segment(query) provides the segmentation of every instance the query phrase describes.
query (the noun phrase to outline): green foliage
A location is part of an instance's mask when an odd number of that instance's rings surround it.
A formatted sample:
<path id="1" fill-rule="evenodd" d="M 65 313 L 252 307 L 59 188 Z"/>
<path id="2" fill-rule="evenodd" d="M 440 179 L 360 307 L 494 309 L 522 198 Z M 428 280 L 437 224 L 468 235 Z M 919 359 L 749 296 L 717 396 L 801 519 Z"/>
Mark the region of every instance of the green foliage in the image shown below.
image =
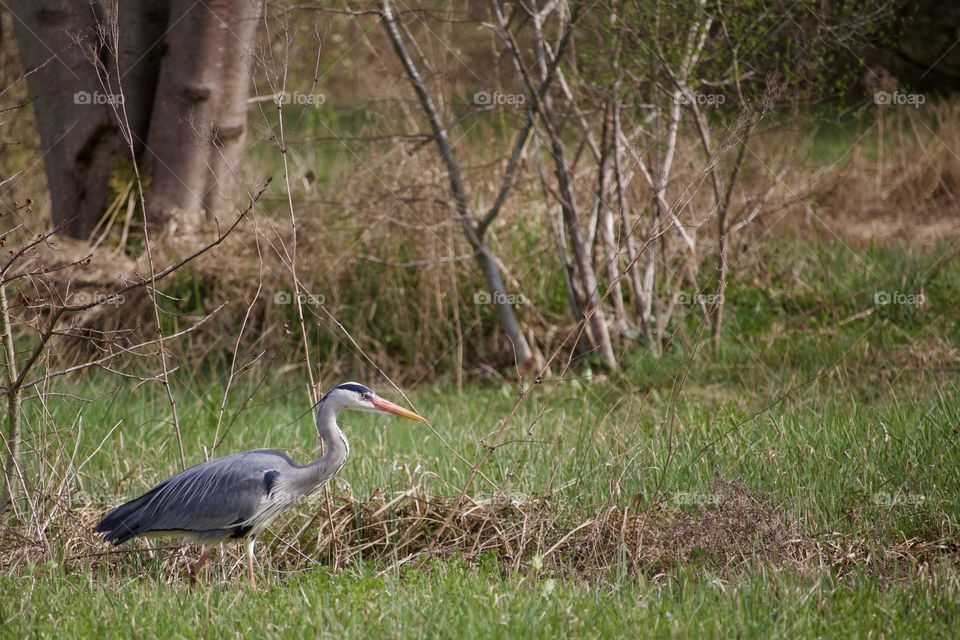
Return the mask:
<path id="1" fill-rule="evenodd" d="M 863 61 L 856 52 L 865 42 L 878 39 L 894 25 L 893 5 L 885 0 L 857 0 L 826 5 L 808 0 L 743 0 L 721 4 L 707 3 L 702 8 L 693 3 L 668 4 L 656 1 L 639 0 L 631 2 L 605 2 L 600 10 L 587 12 L 577 30 L 577 66 L 581 77 L 598 87 L 609 86 L 617 71 L 610 63 L 615 51 L 619 51 L 619 65 L 631 80 L 622 84 L 626 104 L 668 106 L 674 82 L 689 54 L 690 34 L 710 22 L 699 61 L 689 69 L 689 84 L 694 91 L 721 93 L 725 99 L 720 108 L 711 109 L 710 118 L 732 121 L 739 115 L 741 93 L 745 104 L 754 104 L 776 86 L 781 101 L 791 105 L 807 104 L 845 95 L 855 86 Z"/>

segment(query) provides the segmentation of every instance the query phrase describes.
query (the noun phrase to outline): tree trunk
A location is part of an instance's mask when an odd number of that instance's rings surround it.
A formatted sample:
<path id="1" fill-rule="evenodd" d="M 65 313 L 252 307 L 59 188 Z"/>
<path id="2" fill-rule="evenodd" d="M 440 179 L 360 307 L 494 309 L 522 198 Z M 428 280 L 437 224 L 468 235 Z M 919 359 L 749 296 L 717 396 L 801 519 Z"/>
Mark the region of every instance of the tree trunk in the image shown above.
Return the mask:
<path id="1" fill-rule="evenodd" d="M 6 454 L 3 469 L 4 484 L 0 499 L 0 516 L 16 500 L 18 483 L 22 478 L 20 471 L 20 456 L 21 438 L 20 417 L 21 387 L 15 384 L 19 376 L 15 349 L 7 299 L 5 282 L 0 279 L 0 344 L 5 354 L 4 365 L 6 371 L 7 391 L 6 395 L 7 407 L 7 432 L 4 438 L 6 445 Z"/>
<path id="2" fill-rule="evenodd" d="M 130 158 L 122 132 L 128 126 L 135 157 L 146 162 L 151 180 L 147 197 L 149 223 L 159 226 L 169 221 L 196 222 L 202 210 L 215 215 L 228 207 L 239 183 L 234 177 L 244 150 L 247 105 L 253 49 L 262 5 L 259 0 L 145 0 L 115 4 L 115 11 L 102 9 L 102 5 L 63 0 L 13 0 L 12 8 L 23 65 L 30 74 L 28 79 L 43 150 L 54 225 L 73 237 L 86 238 L 111 202 L 110 179 Z M 103 42 L 117 32 L 119 42 Z M 123 106 L 115 112 L 110 103 L 119 104 L 122 95 Z"/>
<path id="3" fill-rule="evenodd" d="M 38 69 L 27 77 L 42 147 L 54 226 L 61 227 L 62 232 L 77 238 L 86 238 L 106 209 L 110 200 L 109 177 L 123 156 L 123 141 L 113 113 L 106 101 L 113 98 L 103 92 L 95 67 L 86 57 L 76 38 L 82 38 L 87 47 L 96 43 L 96 18 L 88 3 L 71 0 L 12 0 L 12 10 L 22 64 L 26 72 Z"/>
<path id="4" fill-rule="evenodd" d="M 578 217 L 573 198 L 573 194 L 564 156 L 562 143 L 556 133 L 551 131 L 551 152 L 554 160 L 563 215 L 579 276 L 586 298 L 587 307 L 586 312 L 598 348 L 605 364 L 611 370 L 617 370 L 617 362 L 613 351 L 608 329 L 603 313 L 596 275 L 592 265 L 589 250 L 585 245 L 580 231 Z"/>
<path id="5" fill-rule="evenodd" d="M 499 266 L 483 239 L 482 233 L 492 221 L 491 217 L 478 223 L 469 202 L 466 186 L 463 181 L 459 164 L 446 129 L 442 124 L 438 110 L 413 60 L 410 56 L 396 22 L 389 0 L 381 0 L 381 13 L 385 29 L 395 52 L 417 96 L 422 109 L 429 122 L 434 139 L 446 168 L 450 184 L 450 192 L 455 202 L 456 213 L 468 243 L 475 252 L 489 290 L 490 298 L 496 308 L 500 325 L 510 340 L 519 369 L 524 373 L 533 363 L 533 353 L 520 327 L 512 303 L 502 279 Z"/>
<path id="6" fill-rule="evenodd" d="M 589 247 L 582 236 L 576 203 L 574 199 L 570 171 L 564 154 L 564 142 L 558 129 L 558 121 L 549 94 L 532 95 L 531 108 L 539 114 L 548 138 L 559 192 L 558 197 L 578 273 L 578 279 L 583 289 L 585 309 L 594 342 L 607 368 L 611 370 L 617 370 L 617 362 L 610 340 L 609 331 L 603 314 L 596 276 Z M 556 61 L 546 44 L 543 32 L 543 20 L 546 14 L 537 8 L 537 3 L 533 0 L 528 8 L 531 18 L 536 65 L 541 83 L 545 84 L 550 74 L 550 62 Z M 589 129 L 584 134 L 586 139 L 590 138 Z M 511 40 L 511 47 L 516 48 Z"/>
<path id="7" fill-rule="evenodd" d="M 602 256 L 608 281 L 609 295 L 612 300 L 614 315 L 614 326 L 618 336 L 623 337 L 628 333 L 622 291 L 620 283 L 621 275 L 619 268 L 619 249 L 617 245 L 614 217 L 611 205 L 606 200 L 610 175 L 609 165 L 611 153 L 617 153 L 618 146 L 610 143 L 612 124 L 612 108 L 610 102 L 605 106 L 601 137 L 602 146 L 598 160 L 598 181 L 595 201 L 597 209 L 597 224 L 600 228 L 600 237 L 603 247 Z"/>
<path id="8" fill-rule="evenodd" d="M 621 284 L 622 275 L 620 269 L 619 252 L 616 239 L 614 217 L 612 209 L 606 205 L 602 205 L 603 213 L 603 240 L 607 274 L 609 285 L 612 289 L 610 294 L 613 305 L 616 331 L 621 336 L 628 334 L 628 328 Z"/>
<path id="9" fill-rule="evenodd" d="M 210 176 L 203 204 L 208 215 L 219 216 L 229 209 L 239 184 L 237 177 L 240 162 L 246 149 L 247 107 L 251 81 L 251 67 L 254 56 L 254 47 L 262 6 L 258 0 L 221 1 L 217 3 L 208 2 L 208 6 L 216 8 L 224 4 L 223 12 L 218 11 L 223 23 L 219 28 L 219 57 L 216 70 L 218 87 L 217 94 L 217 118 L 213 123 L 213 138 L 214 146 L 210 160 Z"/>
<path id="10" fill-rule="evenodd" d="M 143 157 L 152 113 L 162 57 L 161 39 L 167 26 L 168 0 L 139 0 L 135 3 L 124 3 L 119 13 L 119 36 L 117 68 L 124 97 L 124 110 L 133 138 L 134 152 L 138 158 Z"/>
<path id="11" fill-rule="evenodd" d="M 532 360 L 533 354 L 523 334 L 515 313 L 507 290 L 502 278 L 499 267 L 493 255 L 485 245 L 481 245 L 478 249 L 478 260 L 497 312 L 499 323 L 511 344 L 516 362 L 521 371 L 525 373 Z"/>
<path id="12" fill-rule="evenodd" d="M 635 241 L 634 226 L 630 221 L 630 215 L 622 164 L 622 136 L 620 115 L 621 103 L 616 98 L 613 107 L 613 127 L 614 131 L 613 140 L 614 146 L 613 157 L 615 188 L 622 232 L 625 238 L 625 245 L 627 253 L 629 281 L 634 308 L 639 319 L 642 332 L 648 343 L 652 343 L 651 327 L 647 320 L 647 301 L 642 285 L 642 277 L 640 267 L 640 258 Z M 618 95 L 616 88 L 613 94 Z"/>
<path id="13" fill-rule="evenodd" d="M 161 45 L 165 52 L 159 78 L 147 142 L 151 185 L 147 199 L 150 223 L 182 225 L 188 229 L 198 223 L 205 208 L 213 216 L 227 202 L 237 182 L 228 173 L 235 168 L 243 149 L 250 64 L 260 4 L 249 0 L 214 0 L 199 4 L 191 0 L 171 0 L 168 23 L 172 25 Z"/>

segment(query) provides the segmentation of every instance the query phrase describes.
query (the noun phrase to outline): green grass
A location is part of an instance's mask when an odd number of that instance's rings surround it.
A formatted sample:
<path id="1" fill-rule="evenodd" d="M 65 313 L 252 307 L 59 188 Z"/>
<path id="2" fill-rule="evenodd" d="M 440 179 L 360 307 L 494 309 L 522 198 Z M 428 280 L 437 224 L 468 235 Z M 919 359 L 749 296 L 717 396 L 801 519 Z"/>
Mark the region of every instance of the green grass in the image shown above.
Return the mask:
<path id="1" fill-rule="evenodd" d="M 491 556 L 438 560 L 397 568 L 362 556 L 337 572 L 322 566 L 287 574 L 264 558 L 263 591 L 248 594 L 237 571 L 191 591 L 142 554 L 125 557 L 113 574 L 91 564 L 58 542 L 75 523 L 67 518 L 50 523 L 51 562 L 10 565 L 0 577 L 0 634 L 6 637 L 120 635 L 194 636 L 225 635 L 373 637 L 616 637 L 698 635 L 755 637 L 950 636 L 958 621 L 957 527 L 960 522 L 960 465 L 956 313 L 960 277 L 950 264 L 927 269 L 939 254 L 869 247 L 855 258 L 837 243 L 813 251 L 797 246 L 758 259 L 767 271 L 734 283 L 729 291 L 727 336 L 718 354 L 695 342 L 696 324 L 677 336 L 659 361 L 639 352 L 624 358 L 625 370 L 613 377 L 589 376 L 582 369 L 531 387 L 520 402 L 516 385 L 472 382 L 459 394 L 447 384 L 411 386 L 411 400 L 447 443 L 422 426 L 365 415 L 343 416 L 353 455 L 334 483 L 360 500 L 407 489 L 414 481 L 436 495 L 457 496 L 488 443 L 500 444 L 480 470 L 499 490 L 514 496 L 547 496 L 565 521 L 576 522 L 609 506 L 697 510 L 674 498 L 711 492 L 715 476 L 737 480 L 774 506 L 781 507 L 815 540 L 856 544 L 875 560 L 851 567 L 810 565 L 800 570 L 759 560 L 742 572 L 726 573 L 709 564 L 630 573 L 613 557 L 609 571 L 561 576 L 524 561 L 518 573 Z M 57 382 L 42 415 L 35 399 L 27 401 L 28 466 L 49 479 L 67 471 L 63 463 L 38 467 L 37 455 L 76 448 L 78 462 L 94 453 L 72 484 L 74 506 L 101 509 L 140 492 L 178 469 L 178 448 L 162 388 L 95 374 Z M 313 454 L 316 438 L 309 418 L 294 421 L 306 408 L 302 371 L 264 362 L 234 384 L 219 433 L 219 453 L 263 447 L 283 448 L 302 461 Z M 214 441 L 225 382 L 222 372 L 180 369 L 174 382 L 187 461 L 197 462 Z M 925 292 L 924 306 L 873 304 L 875 291 Z M 941 550 L 887 563 L 890 552 L 909 541 Z M 474 496 L 490 495 L 494 487 L 475 477 L 467 491 Z M 307 518 L 325 507 L 318 499 L 293 518 Z M 389 385 L 365 379 L 391 397 Z M 4 537 L 5 553 L 17 546 Z"/>
<path id="2" fill-rule="evenodd" d="M 828 575 L 800 577 L 769 571 L 733 581 L 693 579 L 681 576 L 650 582 L 626 582 L 603 586 L 501 573 L 493 567 L 472 567 L 449 561 L 425 569 L 377 578 L 370 570 L 351 569 L 334 576 L 322 569 L 284 579 L 283 585 L 251 593 L 232 584 L 208 584 L 194 590 L 133 579 L 113 583 L 92 580 L 84 575 L 64 576 L 56 569 L 48 579 L 0 580 L 2 632 L 6 637 L 207 637 L 213 636 L 410 638 L 419 637 L 457 638 L 658 637 L 868 637 L 953 637 L 960 613 L 956 579 L 927 578 L 909 583 L 885 584 L 866 575 L 843 583 Z"/>

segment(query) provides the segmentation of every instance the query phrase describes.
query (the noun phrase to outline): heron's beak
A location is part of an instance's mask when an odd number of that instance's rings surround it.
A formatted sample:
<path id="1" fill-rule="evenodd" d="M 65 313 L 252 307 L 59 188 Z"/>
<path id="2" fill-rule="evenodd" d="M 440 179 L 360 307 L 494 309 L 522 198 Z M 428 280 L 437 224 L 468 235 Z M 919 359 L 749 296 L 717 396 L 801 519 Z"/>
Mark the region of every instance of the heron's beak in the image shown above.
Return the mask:
<path id="1" fill-rule="evenodd" d="M 371 400 L 372 405 L 378 410 L 384 413 L 390 414 L 427 424 L 428 420 L 418 414 L 377 396 L 374 396 Z"/>

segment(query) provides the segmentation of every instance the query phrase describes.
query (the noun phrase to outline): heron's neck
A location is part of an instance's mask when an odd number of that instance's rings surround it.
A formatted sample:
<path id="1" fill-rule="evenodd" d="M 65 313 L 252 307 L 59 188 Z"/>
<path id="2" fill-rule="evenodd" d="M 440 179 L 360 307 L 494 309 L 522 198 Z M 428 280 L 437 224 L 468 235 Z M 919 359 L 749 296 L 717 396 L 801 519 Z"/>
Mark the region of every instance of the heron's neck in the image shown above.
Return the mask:
<path id="1" fill-rule="evenodd" d="M 316 423 L 318 432 L 324 447 L 324 455 L 311 466 L 316 466 L 321 475 L 319 482 L 323 481 L 335 474 L 344 463 L 349 453 L 349 443 L 337 424 L 335 409 L 327 403 L 322 403 L 316 414 Z"/>

